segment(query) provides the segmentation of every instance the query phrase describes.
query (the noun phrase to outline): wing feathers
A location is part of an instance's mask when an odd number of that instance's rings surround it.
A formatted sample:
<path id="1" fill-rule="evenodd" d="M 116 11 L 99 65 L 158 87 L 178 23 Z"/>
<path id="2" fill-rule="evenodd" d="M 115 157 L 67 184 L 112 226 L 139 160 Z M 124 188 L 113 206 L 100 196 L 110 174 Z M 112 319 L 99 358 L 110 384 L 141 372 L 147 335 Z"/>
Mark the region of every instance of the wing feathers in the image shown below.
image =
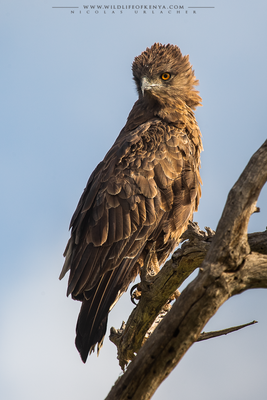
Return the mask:
<path id="1" fill-rule="evenodd" d="M 140 191 L 145 197 L 152 198 L 156 196 L 157 194 L 157 190 L 156 181 L 155 183 L 154 179 L 146 179 L 144 176 L 140 175 L 136 175 L 134 178 L 135 181 L 137 185 L 140 189 Z"/>
<path id="2" fill-rule="evenodd" d="M 137 231 L 136 240 L 144 239 L 150 231 L 149 227 L 156 223 L 158 214 L 163 212 L 168 213 L 174 208 L 172 214 L 178 220 L 184 221 L 191 210 L 191 204 L 197 194 L 196 189 L 199 185 L 194 169 L 194 165 L 190 160 L 190 153 L 188 149 L 188 137 L 184 133 L 180 134 L 176 128 L 165 127 L 159 120 L 154 120 L 155 125 L 151 124 L 144 124 L 144 128 L 138 127 L 132 135 L 128 135 L 121 146 L 118 141 L 107 155 L 104 160 L 91 176 L 88 182 L 89 186 L 85 190 L 78 207 L 80 211 L 74 219 L 75 244 L 81 243 L 86 238 L 86 245 L 82 253 L 78 250 L 73 260 L 75 273 L 70 280 L 69 292 L 78 296 L 82 291 L 86 281 L 85 276 L 90 276 L 94 283 L 99 270 L 103 265 L 103 274 L 110 268 L 104 255 L 106 250 L 94 251 L 91 247 L 97 248 L 108 246 L 108 260 L 118 258 L 126 244 L 121 244 Z M 166 237 L 166 233 L 169 229 L 166 224 L 161 233 Z M 152 137 L 148 135 L 149 129 L 154 132 Z M 186 207 L 190 207 L 190 211 L 183 211 Z M 99 269 L 95 269 L 94 265 L 99 265 Z M 140 139 L 141 131 L 144 136 Z M 64 272 L 69 267 L 65 266 Z"/>
<path id="3" fill-rule="evenodd" d="M 119 206 L 120 204 L 119 200 L 117 196 L 111 195 L 107 192 L 106 193 L 106 202 L 107 200 L 106 206 L 108 209 L 113 208 L 115 208 Z"/>
<path id="4" fill-rule="evenodd" d="M 148 123 L 142 124 L 133 131 L 126 134 L 122 132 L 112 148 L 91 176 L 72 219 L 72 237 L 65 250 L 66 258 L 61 277 L 70 269 L 68 293 L 78 300 L 84 299 L 77 325 L 76 345 L 84 361 L 97 343 L 101 347 L 106 328 L 108 311 L 117 298 L 126 288 L 135 275 L 138 258 L 143 259 L 152 241 L 156 243 L 157 251 L 155 260 L 162 262 L 168 257 L 197 205 L 200 194 L 200 179 L 194 157 L 194 148 L 190 146 L 188 136 L 174 126 L 170 126 L 158 119 L 153 119 Z"/>
<path id="5" fill-rule="evenodd" d="M 115 178 L 113 178 L 108 182 L 107 189 L 107 193 L 114 196 L 114 195 L 118 195 L 116 194 L 120 193 L 122 186 L 120 182 Z"/>

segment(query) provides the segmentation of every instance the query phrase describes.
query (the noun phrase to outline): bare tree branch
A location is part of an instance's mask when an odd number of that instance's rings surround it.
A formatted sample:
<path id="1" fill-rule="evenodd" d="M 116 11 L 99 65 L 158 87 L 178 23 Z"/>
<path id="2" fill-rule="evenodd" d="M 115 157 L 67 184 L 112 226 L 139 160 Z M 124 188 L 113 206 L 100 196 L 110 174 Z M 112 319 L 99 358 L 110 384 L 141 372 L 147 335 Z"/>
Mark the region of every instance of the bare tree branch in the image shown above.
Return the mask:
<path id="1" fill-rule="evenodd" d="M 132 312 L 128 319 L 127 324 L 123 324 L 120 330 L 111 327 L 110 340 L 118 347 L 118 358 L 122 370 L 128 362 L 134 358 L 135 354 L 143 344 L 145 336 L 157 316 L 167 310 L 163 310 L 170 297 L 175 291 L 194 270 L 201 265 L 209 246 L 208 242 L 215 232 L 208 230 L 208 234 L 200 230 L 197 224 L 192 223 L 187 231 L 183 234 L 183 240 L 190 239 L 190 241 L 183 244 L 181 249 L 178 249 L 174 254 L 171 260 L 167 261 L 155 278 L 153 284 L 142 284 L 142 296 L 137 306 Z"/>
<path id="2" fill-rule="evenodd" d="M 252 157 L 238 180 L 229 193 L 226 204 L 219 222 L 213 242 L 205 261 L 214 262 L 222 262 L 230 266 L 235 269 L 243 262 L 244 256 L 250 253 L 250 248 L 248 244 L 247 232 L 247 228 L 250 216 L 256 209 L 256 203 L 261 190 L 267 179 L 267 140 Z M 213 250 L 217 248 L 217 253 Z"/>
<path id="3" fill-rule="evenodd" d="M 244 328 L 248 326 L 253 325 L 259 322 L 254 320 L 252 322 L 237 326 L 221 330 L 218 331 L 204 332 L 201 333 L 197 340 L 197 342 L 210 339 L 211 338 L 213 338 L 228 334 Z"/>
<path id="4" fill-rule="evenodd" d="M 183 282 L 194 270 L 200 266 L 206 255 L 210 247 L 214 233 L 210 228 L 206 228 L 207 232 L 201 231 L 196 223 L 191 223 L 186 231 L 183 235 L 183 240 L 190 240 L 183 243 L 181 248 L 174 253 L 171 260 L 168 260 L 156 277 L 154 283 L 145 289 L 142 293 L 142 297 L 137 306 L 132 312 L 126 324 L 124 322 L 120 329 L 111 328 L 110 336 L 110 340 L 117 346 L 119 363 L 123 370 L 128 362 L 133 359 L 135 355 L 145 341 L 150 335 L 172 306 L 167 302 L 175 289 L 180 286 Z M 267 254 L 267 231 L 248 234 L 249 244 L 252 250 L 263 254 Z"/>
<path id="5" fill-rule="evenodd" d="M 257 199 L 261 189 L 267 179 L 267 140 L 252 157 L 239 179 L 230 191 L 226 204 L 215 235 L 196 279 L 190 283 L 178 298 L 170 311 L 149 338 L 131 363 L 123 376 L 119 379 L 111 390 L 106 400 L 117 399 L 147 400 L 151 398 L 156 389 L 177 364 L 188 349 L 198 338 L 202 329 L 223 303 L 230 297 L 251 288 L 267 288 L 267 256 L 250 251 L 247 233 L 247 227 L 250 215 L 255 211 Z M 173 288 L 170 279 L 166 282 L 166 286 Z M 179 267 L 176 272 L 173 276 L 180 273 Z M 145 293 L 142 292 L 141 302 Z M 158 284 L 156 279 L 153 286 Z M 166 264 L 163 268 L 167 269 Z"/>

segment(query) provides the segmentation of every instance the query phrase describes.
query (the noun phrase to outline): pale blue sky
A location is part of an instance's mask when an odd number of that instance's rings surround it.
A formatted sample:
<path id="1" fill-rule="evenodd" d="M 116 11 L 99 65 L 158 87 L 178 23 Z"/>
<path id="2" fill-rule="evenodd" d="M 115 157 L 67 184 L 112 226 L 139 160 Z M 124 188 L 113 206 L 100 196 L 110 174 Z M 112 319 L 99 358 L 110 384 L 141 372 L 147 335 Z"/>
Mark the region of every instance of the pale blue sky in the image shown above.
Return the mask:
<path id="1" fill-rule="evenodd" d="M 1 4 L 0 23 L 1 69 L 0 99 L 1 143 L 1 243 L 0 266 L 1 270 L 0 313 L 0 398 L 7 400 L 81 399 L 103 400 L 120 373 L 114 345 L 106 338 L 99 357 L 92 355 L 84 366 L 74 345 L 75 327 L 80 304 L 66 297 L 67 278 L 60 282 L 58 278 L 63 262 L 62 254 L 69 236 L 68 225 L 89 175 L 111 146 L 122 127 L 137 96 L 131 74 L 131 64 L 135 56 L 156 42 L 177 44 L 184 54 L 189 54 L 198 80 L 204 106 L 195 113 L 203 136 L 202 170 L 203 192 L 199 210 L 195 217 L 202 229 L 206 226 L 216 229 L 228 192 L 253 154 L 266 138 L 266 132 L 267 4 L 265 0 L 252 2 L 221 0 L 185 2 L 180 14 L 159 11 L 143 13 L 132 10 L 87 14 L 78 0 L 5 1 Z M 258 319 L 259 324 L 228 336 L 193 345 L 176 369 L 157 391 L 153 399 L 158 400 L 167 398 L 233 400 L 265 399 L 266 393 L 266 375 L 267 291 L 253 290 L 229 300 L 209 323 L 205 330 L 220 329 Z M 110 314 L 108 331 L 111 326 L 119 327 L 131 311 L 132 306 L 127 292 Z M 263 231 L 267 224 L 267 188 L 263 189 L 258 204 L 262 212 L 251 217 L 249 231 Z M 77 6 L 73 15 L 69 9 L 55 9 L 51 6 Z M 196 15 L 188 6 L 214 6 L 214 9 L 196 9 Z M 132 1 L 133 5 L 150 4 Z M 115 4 L 109 0 L 98 4 Z"/>

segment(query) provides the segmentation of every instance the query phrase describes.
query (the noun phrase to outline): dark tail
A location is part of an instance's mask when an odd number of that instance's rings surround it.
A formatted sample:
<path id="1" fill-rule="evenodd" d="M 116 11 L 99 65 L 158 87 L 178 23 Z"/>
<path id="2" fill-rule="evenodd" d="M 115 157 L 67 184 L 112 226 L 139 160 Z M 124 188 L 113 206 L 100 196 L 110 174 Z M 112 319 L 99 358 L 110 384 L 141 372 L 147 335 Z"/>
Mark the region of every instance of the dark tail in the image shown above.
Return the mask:
<path id="1" fill-rule="evenodd" d="M 98 353 L 102 346 L 107 327 L 108 314 L 111 307 L 119 298 L 121 293 L 127 290 L 129 283 L 136 277 L 137 269 L 130 259 L 125 259 L 119 267 L 105 273 L 91 290 L 85 293 L 86 299 L 83 300 L 76 327 L 76 338 L 75 343 L 83 361 L 86 362 L 88 355 L 95 349 L 96 343 Z"/>
<path id="2" fill-rule="evenodd" d="M 87 357 L 94 350 L 96 343 L 98 353 L 102 346 L 104 337 L 106 332 L 108 315 L 110 308 L 116 299 L 118 291 L 114 281 L 114 276 L 117 271 L 113 270 L 103 275 L 100 279 L 97 285 L 88 292 L 86 292 L 86 300 L 83 300 L 76 327 L 76 338 L 75 343 L 83 361 L 86 362 Z"/>

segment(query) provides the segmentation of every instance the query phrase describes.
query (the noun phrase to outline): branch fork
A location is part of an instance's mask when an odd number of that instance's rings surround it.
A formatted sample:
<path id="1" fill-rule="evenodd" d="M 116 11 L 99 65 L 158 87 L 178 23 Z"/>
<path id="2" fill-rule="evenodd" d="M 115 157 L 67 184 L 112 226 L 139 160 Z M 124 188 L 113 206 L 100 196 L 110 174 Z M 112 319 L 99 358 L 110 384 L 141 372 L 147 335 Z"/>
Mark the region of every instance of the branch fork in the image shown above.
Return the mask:
<path id="1" fill-rule="evenodd" d="M 173 256 L 171 260 L 167 261 L 155 278 L 154 282 L 149 291 L 143 293 L 137 307 L 132 312 L 119 339 L 118 349 L 120 366 L 124 367 L 130 359 L 134 359 L 128 366 L 127 370 L 112 388 L 106 400 L 120 399 L 145 400 L 150 399 L 159 385 L 169 374 L 181 359 L 191 345 L 201 337 L 201 332 L 208 321 L 228 298 L 251 288 L 267 288 L 267 231 L 253 234 L 247 235 L 247 226 L 251 215 L 256 209 L 256 203 L 261 190 L 267 179 L 267 139 L 259 150 L 254 154 L 238 180 L 230 192 L 215 234 L 208 230 L 199 232 L 203 239 L 197 241 L 195 233 L 191 233 L 191 241 L 183 243 L 181 247 Z M 183 291 L 164 318 L 147 340 L 144 340 L 146 333 L 170 297 L 180 285 L 194 270 L 201 266 L 200 273 Z M 230 331 L 241 329 L 241 326 L 230 328 Z"/>

